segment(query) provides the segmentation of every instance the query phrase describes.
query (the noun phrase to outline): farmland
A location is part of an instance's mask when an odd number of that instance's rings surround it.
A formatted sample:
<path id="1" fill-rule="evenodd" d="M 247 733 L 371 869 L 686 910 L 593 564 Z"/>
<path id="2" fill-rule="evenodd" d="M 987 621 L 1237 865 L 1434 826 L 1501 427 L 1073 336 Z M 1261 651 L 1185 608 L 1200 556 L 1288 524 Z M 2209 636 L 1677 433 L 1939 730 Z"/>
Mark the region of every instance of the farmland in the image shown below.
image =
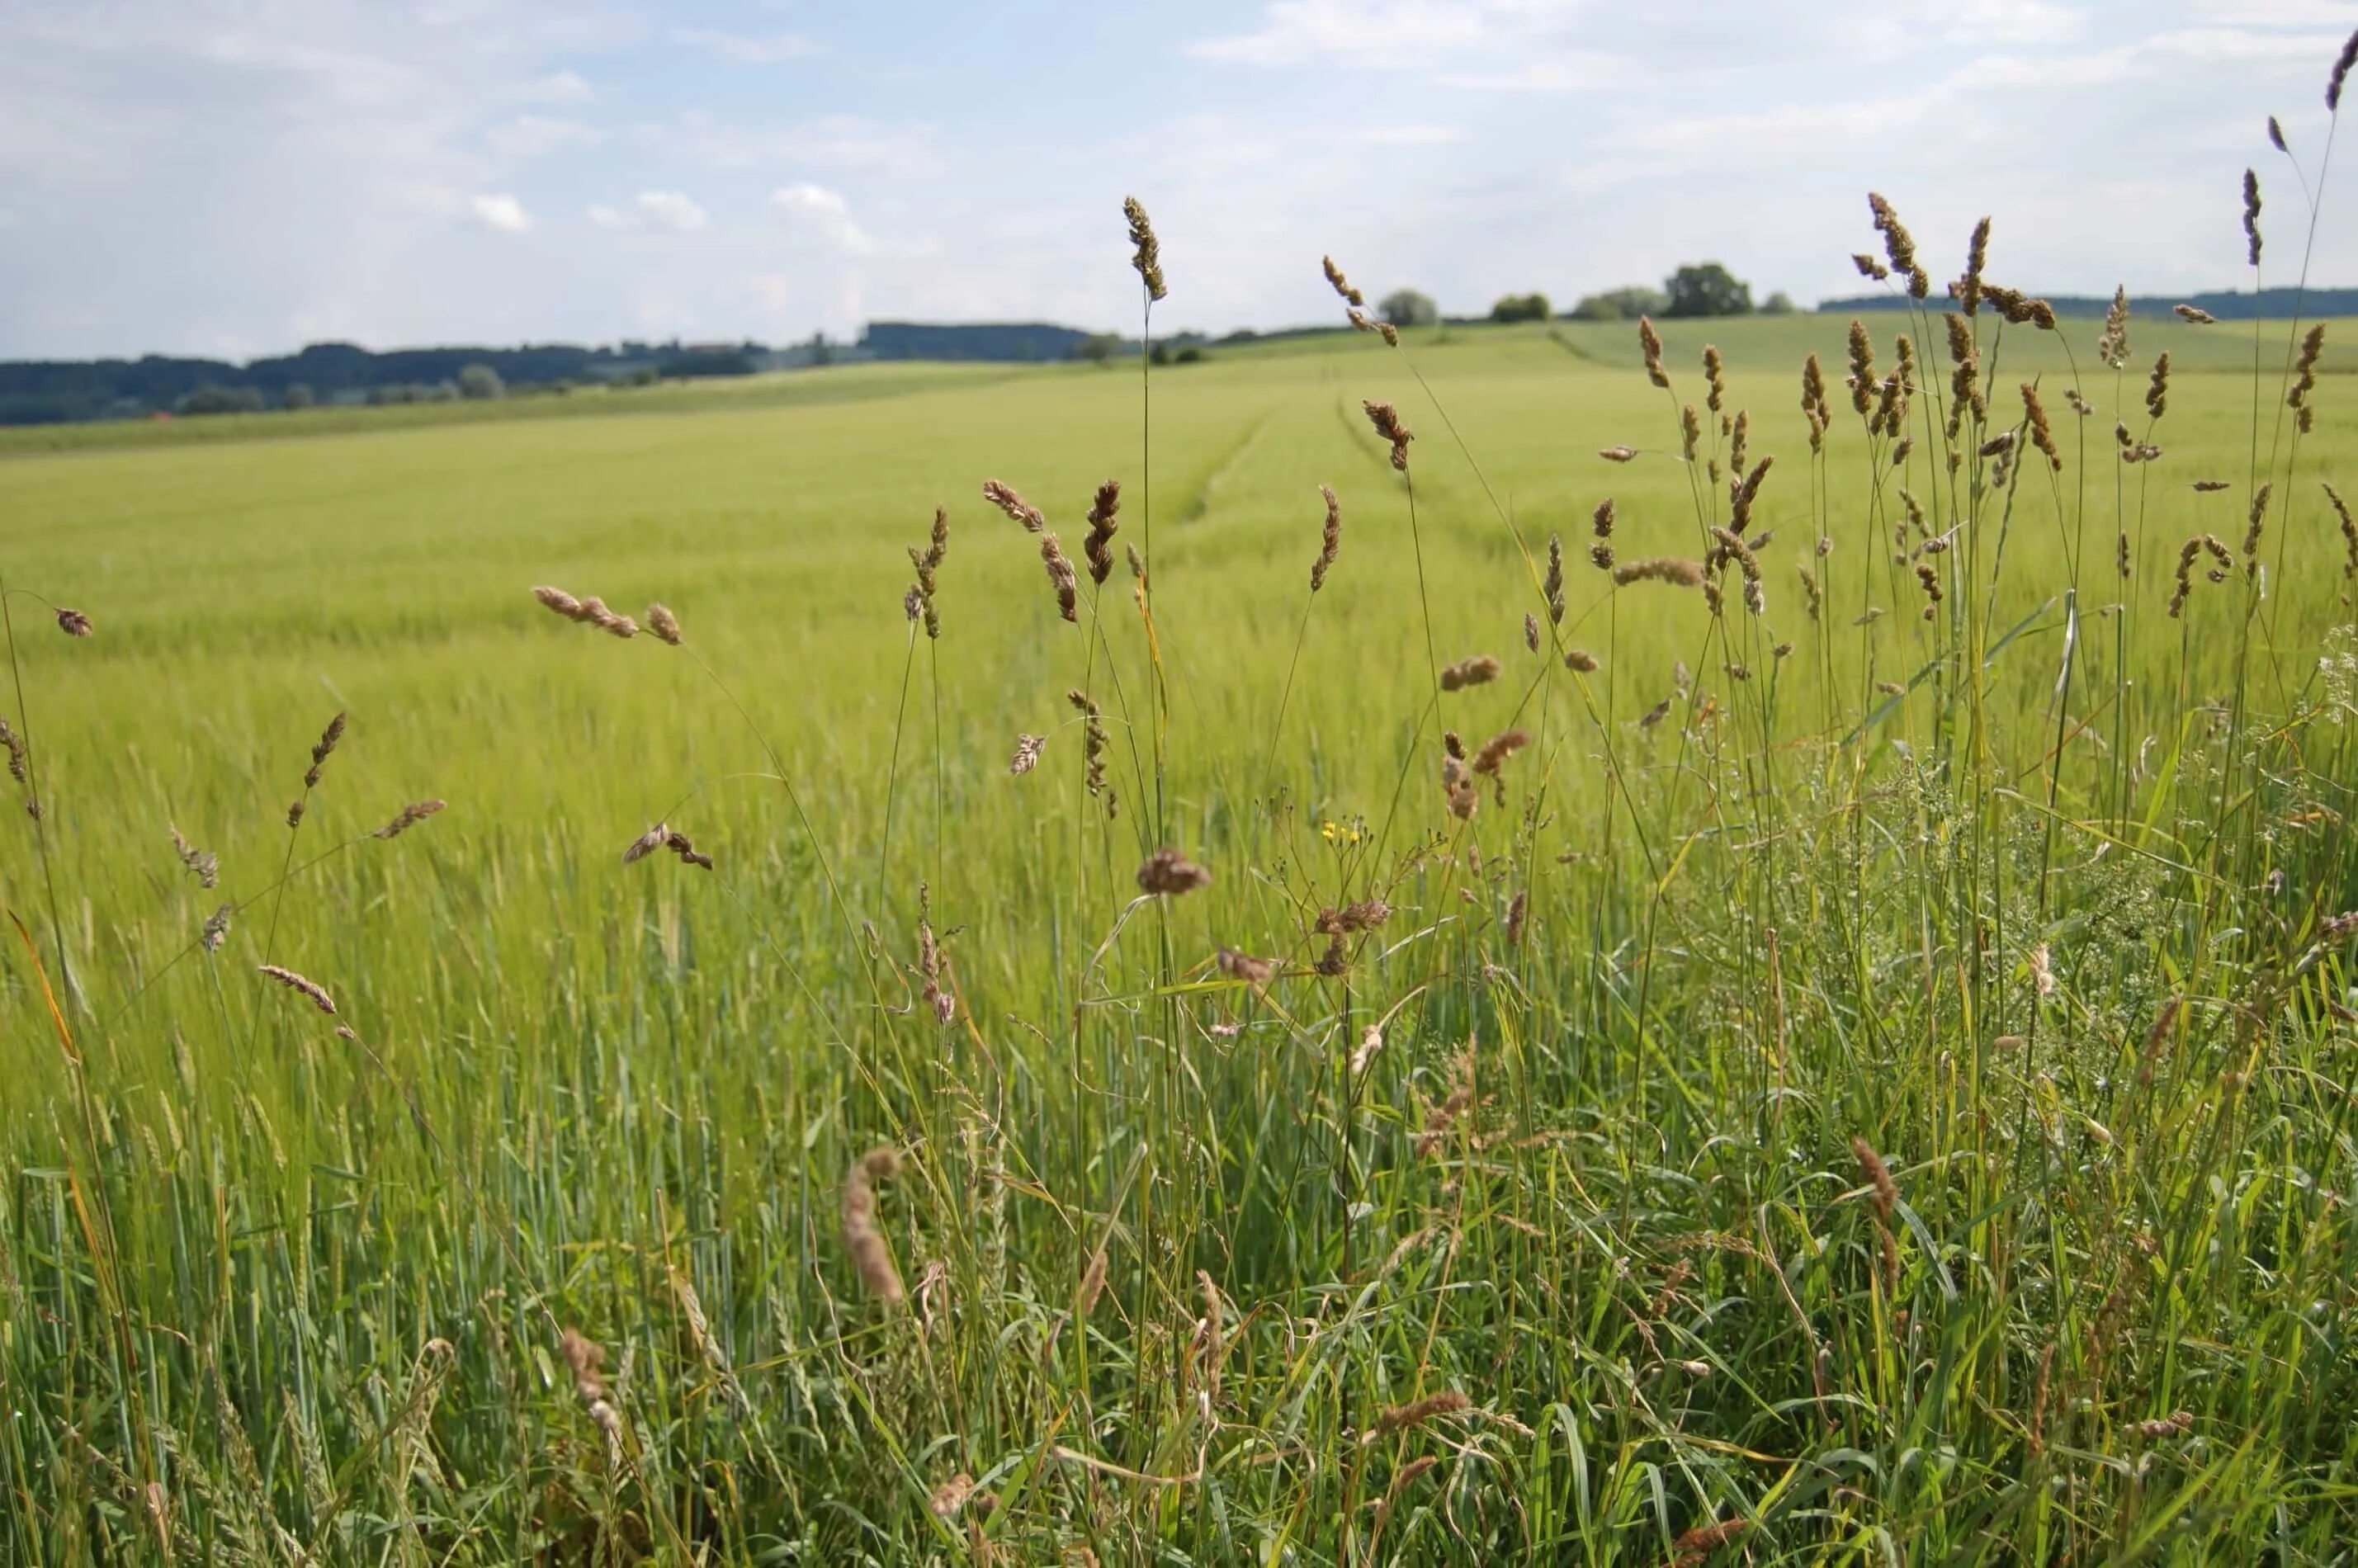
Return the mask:
<path id="1" fill-rule="evenodd" d="M 2358 1529 L 2350 927 L 2357 550 L 2319 481 L 2358 487 L 2344 325 L 2329 325 L 2305 437 L 2283 400 L 2299 325 L 2132 320 L 2118 370 L 2097 362 L 2094 322 L 2006 326 L 1974 318 L 1981 414 L 1947 431 L 1953 367 L 1939 318 L 1873 317 L 1873 372 L 1853 410 L 1843 318 L 1664 323 L 1667 393 L 1649 384 L 1634 322 L 1335 334 L 1154 368 L 866 367 L 484 409 L 336 411 L 11 435 L 0 443 L 0 554 L 38 821 L 11 806 L 0 843 L 10 943 L 0 1046 L 0 1561 L 48 1562 L 1706 1561 L 2328 1561 Z M 535 605 L 535 585 L 677 612 L 685 642 L 611 637 Z M 1022 493 L 1083 570 L 1068 622 L 1028 532 L 981 496 L 992 478 Z M 1898 331 L 1913 340 L 1906 451 L 1866 426 Z M 1599 570 L 1592 546 L 1717 567 L 1703 589 Z M 1740 555 L 1719 543 L 1738 409 L 1756 480 Z M 938 640 L 903 602 L 939 505 Z M 1081 559 L 1092 493 L 1122 481 L 1103 585 Z M 1141 894 L 1141 864 L 1165 845 L 1211 875 L 1192 892 Z M 1815 353 L 1834 417 L 1814 454 L 1801 379 Z M 1390 402 L 1415 435 L 1397 469 L 1362 400 Z M 714 864 L 623 851 L 663 823 Z M 1340 553 L 1314 595 L 1325 485 L 1336 495 Z M 335 1013 L 256 974 L 267 963 L 323 987 Z M 1488 655 L 1498 674 L 1444 692 L 1440 669 Z M 405 805 L 446 807 L 380 839 Z"/>

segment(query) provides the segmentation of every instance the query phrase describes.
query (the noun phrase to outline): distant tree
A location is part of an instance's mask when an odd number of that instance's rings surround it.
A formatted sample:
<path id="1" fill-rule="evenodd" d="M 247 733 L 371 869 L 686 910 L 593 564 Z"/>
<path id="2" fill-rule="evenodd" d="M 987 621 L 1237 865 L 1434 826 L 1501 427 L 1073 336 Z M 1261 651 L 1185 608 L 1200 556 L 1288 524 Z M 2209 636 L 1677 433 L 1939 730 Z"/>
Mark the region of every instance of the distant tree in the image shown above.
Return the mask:
<path id="1" fill-rule="evenodd" d="M 1195 364 L 1202 362 L 1206 357 L 1202 349 L 1198 344 L 1189 343 L 1180 347 L 1173 357 L 1173 362 L 1177 364 Z"/>
<path id="2" fill-rule="evenodd" d="M 1670 302 L 1668 296 L 1658 290 L 1639 286 L 1631 286 L 1584 296 L 1570 312 L 1574 319 L 1592 320 L 1616 320 L 1666 314 Z"/>
<path id="3" fill-rule="evenodd" d="M 1120 335 L 1110 332 L 1095 332 L 1085 337 L 1074 351 L 1077 358 L 1100 365 L 1107 364 L 1120 350 L 1121 343 Z"/>
<path id="4" fill-rule="evenodd" d="M 752 359 L 741 351 L 730 349 L 676 351 L 661 361 L 655 368 L 662 377 L 667 379 L 738 376 L 754 373 L 755 367 Z"/>
<path id="5" fill-rule="evenodd" d="M 1766 315 L 1788 315 L 1797 313 L 1798 308 L 1791 297 L 1786 291 L 1779 290 L 1771 293 L 1759 308 L 1760 313 Z"/>
<path id="6" fill-rule="evenodd" d="M 177 410 L 179 414 L 193 416 L 258 412 L 265 406 L 260 390 L 250 386 L 228 386 L 208 383 L 195 387 L 178 400 Z"/>
<path id="7" fill-rule="evenodd" d="M 287 386 L 283 395 L 283 406 L 288 409 L 306 409 L 313 406 L 316 400 L 311 387 L 307 383 L 294 382 Z"/>
<path id="8" fill-rule="evenodd" d="M 1526 295 L 1507 295 L 1495 301 L 1490 319 L 1498 323 L 1547 320 L 1552 314 L 1551 303 L 1546 294 L 1535 292 Z"/>
<path id="9" fill-rule="evenodd" d="M 1668 302 L 1664 314 L 1671 318 L 1731 317 L 1750 314 L 1753 308 L 1749 285 L 1736 278 L 1724 265 L 1716 262 L 1684 265 L 1664 281 Z"/>
<path id="10" fill-rule="evenodd" d="M 834 349 L 823 330 L 815 330 L 809 347 L 809 363 L 815 367 L 824 367 L 833 364 L 835 357 Z"/>
<path id="11" fill-rule="evenodd" d="M 1157 341 L 1152 346 L 1149 354 L 1150 363 L 1158 366 L 1167 365 L 1172 362 L 1172 351 L 1168 341 Z"/>
<path id="12" fill-rule="evenodd" d="M 496 400 L 504 395 L 504 383 L 496 370 L 486 364 L 471 363 L 460 368 L 456 382 L 460 396 L 469 400 Z"/>
<path id="13" fill-rule="evenodd" d="M 1385 296 L 1378 307 L 1383 319 L 1395 327 L 1413 327 L 1433 325 L 1440 319 L 1437 307 L 1430 297 L 1415 289 L 1403 287 Z"/>

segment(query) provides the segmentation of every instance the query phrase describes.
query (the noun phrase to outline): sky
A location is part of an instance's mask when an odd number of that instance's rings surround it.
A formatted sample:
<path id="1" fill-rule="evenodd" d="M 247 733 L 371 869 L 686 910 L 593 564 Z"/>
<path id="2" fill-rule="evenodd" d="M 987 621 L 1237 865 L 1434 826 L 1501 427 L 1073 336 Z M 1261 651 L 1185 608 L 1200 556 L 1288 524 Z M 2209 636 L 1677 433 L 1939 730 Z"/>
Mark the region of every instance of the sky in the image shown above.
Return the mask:
<path id="1" fill-rule="evenodd" d="M 1091 329 L 1135 328 L 1139 300 L 1119 208 L 1134 192 L 1153 214 L 1171 286 L 1157 330 L 1293 325 L 1335 314 L 1318 264 L 1330 252 L 1370 294 L 1413 285 L 1458 313 L 1533 288 L 1559 301 L 1718 258 L 1755 286 L 1810 301 L 1861 287 L 1846 257 L 1871 243 L 1866 192 L 1887 195 L 1941 279 L 1952 275 L 1973 221 L 1994 217 L 1991 276 L 2037 293 L 2168 293 L 2250 285 L 2239 226 L 2241 171 L 2255 165 L 2266 193 L 2267 282 L 2293 279 L 2329 125 L 2322 88 L 2358 9 L 2350 0 L 1198 0 L 1188 5 L 1011 0 L 1001 4 L 450 0 L 8 0 L 0 5 L 0 358 L 179 352 L 243 359 L 332 339 L 371 345 L 855 337 L 867 319 L 1049 319 Z M 2336 169 L 2314 240 L 2316 281 L 2358 286 L 2358 195 Z M 2279 114 L 2299 168 L 2266 143 L 2268 114 Z"/>

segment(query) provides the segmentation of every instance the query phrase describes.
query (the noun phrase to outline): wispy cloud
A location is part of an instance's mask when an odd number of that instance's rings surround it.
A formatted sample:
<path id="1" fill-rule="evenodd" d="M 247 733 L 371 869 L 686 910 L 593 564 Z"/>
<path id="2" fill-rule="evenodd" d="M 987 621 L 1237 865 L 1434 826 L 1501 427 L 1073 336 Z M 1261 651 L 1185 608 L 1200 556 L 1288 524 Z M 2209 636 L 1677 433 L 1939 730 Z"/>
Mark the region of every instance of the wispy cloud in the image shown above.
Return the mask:
<path id="1" fill-rule="evenodd" d="M 813 183 L 800 182 L 773 191 L 770 202 L 797 227 L 817 235 L 846 254 L 866 254 L 873 249 L 871 239 L 851 217 L 847 200 L 839 192 Z"/>
<path id="2" fill-rule="evenodd" d="M 773 64 L 800 59 L 822 52 L 823 46 L 809 38 L 796 33 L 740 34 L 707 28 L 674 28 L 669 36 L 675 42 L 706 51 L 726 59 L 741 64 Z"/>
<path id="3" fill-rule="evenodd" d="M 475 218 L 486 227 L 504 233 L 520 234 L 529 232 L 533 222 L 516 197 L 504 193 L 479 193 L 471 198 L 470 208 Z"/>
<path id="4" fill-rule="evenodd" d="M 584 149 L 596 146 L 604 139 L 603 133 L 577 120 L 536 114 L 524 114 L 495 126 L 487 134 L 486 142 L 494 155 L 507 161 L 526 161 L 570 149 Z"/>
<path id="5" fill-rule="evenodd" d="M 1506 8 L 1493 3 L 1454 3 L 1450 0 L 1271 0 L 1254 30 L 1202 39 L 1187 46 L 1187 52 L 1198 58 L 1264 66 L 1345 64 L 1374 68 L 1406 68 L 1425 65 L 1437 54 L 1473 46 L 1489 38 L 1492 15 Z"/>

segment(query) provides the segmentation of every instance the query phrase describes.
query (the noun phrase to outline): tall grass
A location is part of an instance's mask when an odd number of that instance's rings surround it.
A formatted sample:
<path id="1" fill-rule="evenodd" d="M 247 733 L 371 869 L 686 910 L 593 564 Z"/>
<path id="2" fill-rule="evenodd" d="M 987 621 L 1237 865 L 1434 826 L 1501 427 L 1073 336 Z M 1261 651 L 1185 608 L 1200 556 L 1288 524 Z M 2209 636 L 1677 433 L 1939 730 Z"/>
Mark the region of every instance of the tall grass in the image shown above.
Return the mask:
<path id="1" fill-rule="evenodd" d="M 120 590 L 92 638 L 27 643 L 14 728 L 39 744 L 42 817 L 9 842 L 8 1182 L 0 1223 L 0 1556 L 28 1563 L 2333 1561 L 2358 1527 L 2351 973 L 2358 655 L 2337 514 L 2316 486 L 2353 428 L 2325 384 L 2315 442 L 2274 431 L 2293 373 L 2201 371 L 2216 325 L 2115 324 L 2177 356 L 2165 424 L 2125 368 L 2081 376 L 2071 330 L 1974 269 L 1952 331 L 1937 285 L 1824 354 L 1857 375 L 1794 416 L 1795 357 L 1628 330 L 1619 369 L 1585 370 L 1544 337 L 1357 343 L 1314 359 L 1108 378 L 798 413 L 783 503 L 757 411 L 568 438 L 569 421 L 409 433 L 395 457 L 355 440 L 11 467 L 14 505 L 73 504 L 76 548 L 9 539 L 44 574 L 86 562 Z M 1129 463 L 1141 561 L 1062 610 L 1033 538 L 974 500 L 1000 471 L 1060 521 Z M 280 529 L 257 572 L 210 506 L 304 484 L 451 533 L 440 555 Z M 660 593 L 681 646 L 551 619 L 525 598 L 543 579 Z M 458 526 L 430 514 L 519 461 L 583 488 Z M 897 558 L 939 488 L 953 520 L 904 612 Z M 327 693 L 352 728 L 314 758 L 298 852 L 286 813 Z M 2205 532 L 2231 558 L 2169 614 L 2180 540 Z M 109 546 L 139 504 L 194 509 L 147 551 Z M 1318 482 L 1349 523 L 1306 611 L 1300 571 L 1323 548 Z M 1932 254 L 1877 206 L 1890 284 Z M 173 822 L 221 858 L 218 892 L 173 844 Z M 1409 452 L 1361 405 L 1424 428 Z"/>

